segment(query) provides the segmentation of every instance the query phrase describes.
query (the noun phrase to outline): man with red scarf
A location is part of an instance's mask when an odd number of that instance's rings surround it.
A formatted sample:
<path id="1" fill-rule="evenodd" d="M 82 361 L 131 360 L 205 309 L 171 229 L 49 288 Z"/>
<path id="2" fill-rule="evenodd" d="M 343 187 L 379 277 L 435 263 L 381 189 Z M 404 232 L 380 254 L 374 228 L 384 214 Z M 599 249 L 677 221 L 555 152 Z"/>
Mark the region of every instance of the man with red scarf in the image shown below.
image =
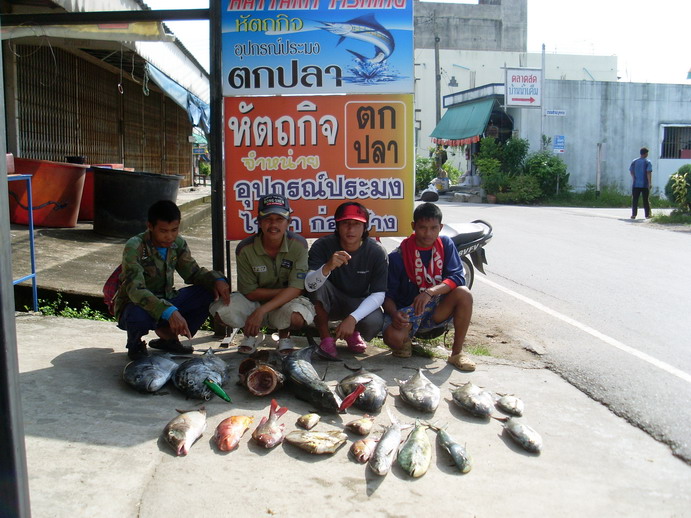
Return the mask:
<path id="1" fill-rule="evenodd" d="M 454 329 L 454 341 L 448 363 L 462 371 L 475 371 L 475 364 L 462 350 L 472 313 L 473 298 L 465 284 L 464 269 L 458 253 L 450 238 L 439 235 L 442 228 L 442 212 L 434 203 L 423 203 L 414 210 L 412 226 L 413 234 L 404 240 L 398 248 L 389 254 L 389 265 L 386 297 L 383 305 L 385 316 L 383 337 L 385 344 L 391 348 L 394 356 L 406 358 L 412 355 L 412 338 L 419 329 L 426 329 L 443 326 L 452 321 Z"/>

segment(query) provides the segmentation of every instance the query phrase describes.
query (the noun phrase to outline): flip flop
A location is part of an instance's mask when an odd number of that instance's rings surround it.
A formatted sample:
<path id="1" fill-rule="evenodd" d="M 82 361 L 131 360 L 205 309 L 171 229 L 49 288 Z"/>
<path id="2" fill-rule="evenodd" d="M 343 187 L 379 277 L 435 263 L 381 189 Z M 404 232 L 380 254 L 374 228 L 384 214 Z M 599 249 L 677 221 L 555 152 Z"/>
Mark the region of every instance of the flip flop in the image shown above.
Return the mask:
<path id="1" fill-rule="evenodd" d="M 250 355 L 256 352 L 259 344 L 263 341 L 263 337 L 260 332 L 260 334 L 254 337 L 249 336 L 244 339 L 242 343 L 238 347 L 237 352 L 241 354 Z"/>
<path id="2" fill-rule="evenodd" d="M 286 356 L 292 352 L 296 349 L 295 345 L 291 339 L 286 337 L 287 338 L 282 338 L 278 340 L 277 350 L 282 356 Z"/>

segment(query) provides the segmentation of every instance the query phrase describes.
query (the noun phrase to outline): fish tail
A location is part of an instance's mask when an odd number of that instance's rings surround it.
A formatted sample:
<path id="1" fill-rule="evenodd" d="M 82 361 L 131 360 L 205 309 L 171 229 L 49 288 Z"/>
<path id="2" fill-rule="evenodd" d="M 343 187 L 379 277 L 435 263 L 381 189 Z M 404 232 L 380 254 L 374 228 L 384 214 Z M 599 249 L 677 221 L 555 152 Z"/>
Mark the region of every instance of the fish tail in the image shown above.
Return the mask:
<path id="1" fill-rule="evenodd" d="M 285 414 L 288 410 L 288 408 L 286 407 L 280 407 L 276 400 L 274 399 L 273 398 L 271 402 L 270 415 L 275 415 L 277 419 L 278 418 Z"/>

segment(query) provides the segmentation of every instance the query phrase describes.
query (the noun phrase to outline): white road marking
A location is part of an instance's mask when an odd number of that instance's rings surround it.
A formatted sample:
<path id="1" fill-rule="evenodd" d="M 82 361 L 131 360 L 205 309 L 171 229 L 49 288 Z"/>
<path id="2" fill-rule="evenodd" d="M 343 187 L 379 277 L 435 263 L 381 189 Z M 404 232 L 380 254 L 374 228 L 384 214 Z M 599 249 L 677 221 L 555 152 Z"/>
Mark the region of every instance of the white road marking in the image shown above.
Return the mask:
<path id="1" fill-rule="evenodd" d="M 691 384 L 691 375 L 677 368 L 625 344 L 588 326 L 550 308 L 538 302 L 489 280 L 484 277 L 476 276 L 474 281 L 479 281 L 488 285 L 530 305 L 539 310 L 579 329 L 626 353 L 636 357 L 685 381 Z"/>

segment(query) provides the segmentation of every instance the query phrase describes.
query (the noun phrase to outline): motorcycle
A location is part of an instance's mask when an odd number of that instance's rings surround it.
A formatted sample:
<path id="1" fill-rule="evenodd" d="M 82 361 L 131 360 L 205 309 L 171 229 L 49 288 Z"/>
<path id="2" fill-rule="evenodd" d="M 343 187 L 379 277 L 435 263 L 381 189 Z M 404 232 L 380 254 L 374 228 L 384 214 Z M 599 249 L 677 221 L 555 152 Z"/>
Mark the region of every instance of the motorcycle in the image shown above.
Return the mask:
<path id="1" fill-rule="evenodd" d="M 441 234 L 449 237 L 454 243 L 464 265 L 466 285 L 471 290 L 474 280 L 476 269 L 485 275 L 484 266 L 487 262 L 484 247 L 491 239 L 493 235 L 492 226 L 484 220 L 475 220 L 469 223 L 445 223 L 442 229 Z"/>

